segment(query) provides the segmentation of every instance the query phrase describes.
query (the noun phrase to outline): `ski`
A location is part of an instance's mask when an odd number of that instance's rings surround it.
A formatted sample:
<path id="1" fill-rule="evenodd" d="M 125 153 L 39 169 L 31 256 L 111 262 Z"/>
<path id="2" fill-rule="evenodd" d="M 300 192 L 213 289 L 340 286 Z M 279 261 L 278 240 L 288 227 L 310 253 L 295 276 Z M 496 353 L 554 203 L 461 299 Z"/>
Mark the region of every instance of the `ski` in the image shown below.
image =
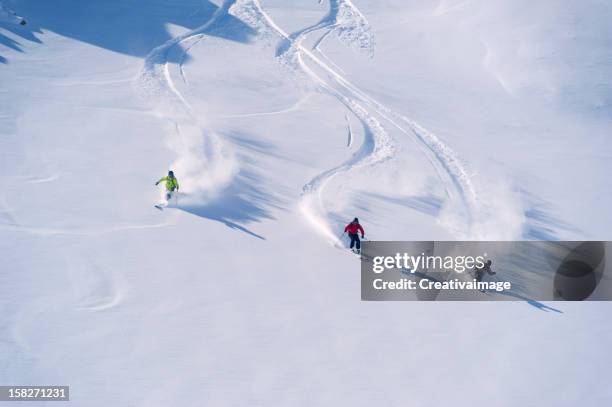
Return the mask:
<path id="1" fill-rule="evenodd" d="M 352 249 L 348 249 L 351 253 L 359 257 L 361 260 L 372 261 L 372 258 L 369 256 L 361 252 L 358 252 Z"/>

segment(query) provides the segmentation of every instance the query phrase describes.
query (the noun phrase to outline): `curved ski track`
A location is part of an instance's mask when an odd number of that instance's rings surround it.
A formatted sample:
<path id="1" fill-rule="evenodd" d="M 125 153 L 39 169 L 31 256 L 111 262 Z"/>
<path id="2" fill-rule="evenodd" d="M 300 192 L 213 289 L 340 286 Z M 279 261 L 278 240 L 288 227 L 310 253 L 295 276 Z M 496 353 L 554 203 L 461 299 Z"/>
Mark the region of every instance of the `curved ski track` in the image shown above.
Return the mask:
<path id="1" fill-rule="evenodd" d="M 317 23 L 291 34 L 282 30 L 263 9 L 258 0 L 239 0 L 236 4 L 237 12 L 243 14 L 254 23 L 271 31 L 282 39 L 276 55 L 283 63 L 298 71 L 302 71 L 318 85 L 320 90 L 333 96 L 359 119 L 366 130 L 363 144 L 357 152 L 345 162 L 318 175 L 303 186 L 302 207 L 311 222 L 333 241 L 337 243 L 338 239 L 325 221 L 322 194 L 326 183 L 336 175 L 360 167 L 376 165 L 393 158 L 396 150 L 392 139 L 375 115 L 385 120 L 400 131 L 415 140 L 433 166 L 444 185 L 448 196 L 464 217 L 469 237 L 475 216 L 480 206 L 476 191 L 469 174 L 462 162 L 449 147 L 436 136 L 417 123 L 398 113 L 369 96 L 302 45 L 307 35 L 318 30 L 329 30 L 315 43 L 314 50 L 331 31 L 339 30 L 338 37 L 350 43 L 356 42 L 363 48 L 371 48 L 373 42 L 369 37 L 362 35 L 364 30 L 369 30 L 366 19 L 349 0 L 330 0 L 329 12 Z M 326 74 L 327 81 L 309 68 L 303 61 L 305 56 Z"/>

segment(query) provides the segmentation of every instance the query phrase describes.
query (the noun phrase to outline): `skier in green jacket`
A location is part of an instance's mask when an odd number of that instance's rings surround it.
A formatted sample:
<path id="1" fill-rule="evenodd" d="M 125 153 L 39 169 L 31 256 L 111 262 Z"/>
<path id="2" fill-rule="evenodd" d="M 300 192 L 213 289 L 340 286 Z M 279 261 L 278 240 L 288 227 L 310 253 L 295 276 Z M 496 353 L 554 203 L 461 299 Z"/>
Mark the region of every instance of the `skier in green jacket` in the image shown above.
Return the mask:
<path id="1" fill-rule="evenodd" d="M 178 194 L 179 187 L 179 183 L 172 170 L 170 170 L 167 176 L 163 177 L 155 183 L 156 187 L 160 182 L 165 182 L 166 192 L 165 196 L 168 203 L 174 194 L 175 190 Z"/>

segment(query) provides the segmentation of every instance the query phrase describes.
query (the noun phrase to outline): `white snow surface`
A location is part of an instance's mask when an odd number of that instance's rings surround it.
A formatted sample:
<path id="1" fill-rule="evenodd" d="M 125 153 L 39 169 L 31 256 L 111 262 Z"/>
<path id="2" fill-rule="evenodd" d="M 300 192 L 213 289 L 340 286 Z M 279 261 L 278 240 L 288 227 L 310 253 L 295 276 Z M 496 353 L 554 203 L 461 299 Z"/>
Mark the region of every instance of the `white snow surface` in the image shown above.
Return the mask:
<path id="1" fill-rule="evenodd" d="M 9 17 L 0 18 L 0 212 L 0 384 L 70 384 L 72 405 L 84 406 L 480 406 L 602 406 L 612 401 L 612 389 L 603 382 L 612 375 L 610 307 L 609 303 L 554 303 L 549 313 L 526 302 L 430 303 L 360 302 L 359 258 L 342 249 L 341 228 L 357 215 L 371 240 L 475 240 L 610 239 L 612 192 L 612 25 L 612 4 L 606 1 L 364 0 L 157 0 L 55 1 L 13 0 L 3 5 L 29 21 L 25 27 Z M 171 168 L 182 184 L 178 200 L 162 211 L 153 208 L 162 193 L 153 184 Z"/>

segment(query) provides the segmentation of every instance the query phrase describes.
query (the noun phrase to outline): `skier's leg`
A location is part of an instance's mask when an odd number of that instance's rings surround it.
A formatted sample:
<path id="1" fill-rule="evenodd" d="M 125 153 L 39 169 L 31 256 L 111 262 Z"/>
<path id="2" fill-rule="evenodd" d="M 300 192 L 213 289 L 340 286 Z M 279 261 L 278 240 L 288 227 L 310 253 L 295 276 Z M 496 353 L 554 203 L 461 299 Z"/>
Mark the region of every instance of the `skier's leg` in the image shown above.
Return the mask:
<path id="1" fill-rule="evenodd" d="M 159 201 L 160 199 L 159 206 L 164 207 L 166 206 L 167 202 L 166 196 L 166 192 L 164 191 L 161 195 Z"/>
<path id="2" fill-rule="evenodd" d="M 350 240 L 351 238 L 350 245 L 350 249 L 354 249 L 353 248 L 355 244 L 355 240 L 354 236 L 356 235 L 352 234 L 349 234 Z"/>
<path id="3" fill-rule="evenodd" d="M 356 245 L 357 253 L 360 253 L 360 246 L 361 248 L 360 240 L 358 235 L 355 235 Z"/>
<path id="4" fill-rule="evenodd" d="M 171 196 L 171 191 L 166 190 L 164 193 L 162 198 L 161 199 L 162 203 L 161 201 L 160 206 L 165 207 L 166 207 L 169 205 Z"/>

